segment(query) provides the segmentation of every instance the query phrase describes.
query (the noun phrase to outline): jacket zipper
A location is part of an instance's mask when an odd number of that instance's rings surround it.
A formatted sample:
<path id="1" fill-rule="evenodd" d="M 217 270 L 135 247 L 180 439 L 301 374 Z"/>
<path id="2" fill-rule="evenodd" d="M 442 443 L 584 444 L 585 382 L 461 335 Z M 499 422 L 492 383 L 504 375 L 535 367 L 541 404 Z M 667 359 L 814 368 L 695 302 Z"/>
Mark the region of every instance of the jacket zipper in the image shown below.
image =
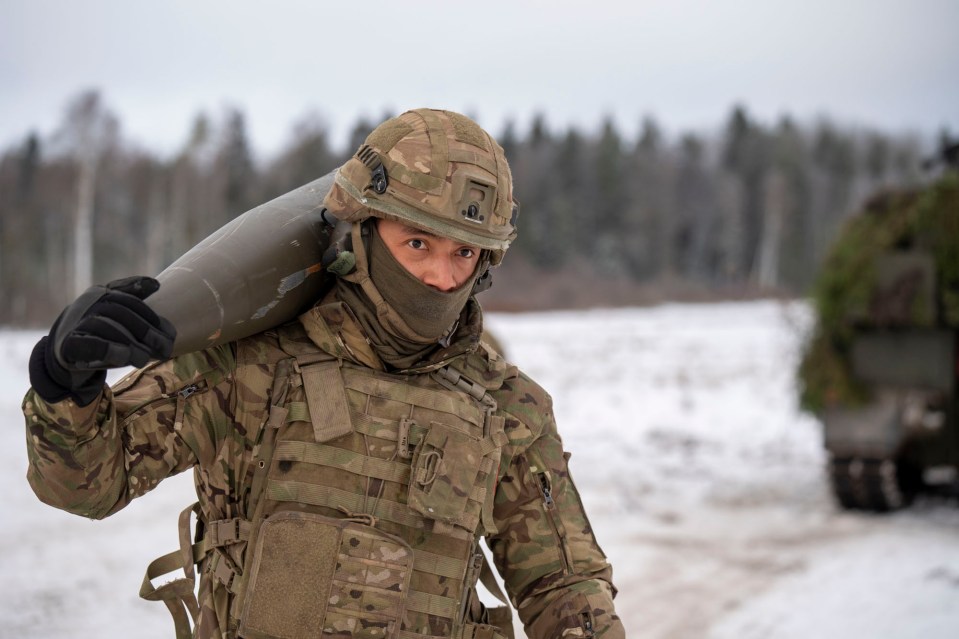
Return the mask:
<path id="1" fill-rule="evenodd" d="M 544 497 L 544 502 L 547 510 L 552 510 L 554 506 L 554 501 L 552 497 L 549 479 L 545 472 L 538 473 L 541 491 Z"/>
<path id="2" fill-rule="evenodd" d="M 200 390 L 200 385 L 196 383 L 187 386 L 180 390 L 175 394 L 179 395 L 183 400 L 189 399 L 188 398 Z"/>
<path id="3" fill-rule="evenodd" d="M 178 432 L 182 429 L 186 406 L 186 402 L 190 397 L 198 392 L 206 386 L 205 381 L 201 381 L 190 384 L 173 393 L 176 397 L 176 403 L 174 423 L 174 431 Z"/>
<path id="4" fill-rule="evenodd" d="M 121 423 L 125 424 L 131 419 L 141 415 L 156 404 L 172 399 L 176 399 L 178 417 L 182 412 L 183 404 L 188 398 L 197 393 L 206 389 L 206 383 L 203 379 L 199 381 L 190 384 L 178 390 L 160 395 L 146 402 L 139 406 L 125 417 Z"/>
<path id="5" fill-rule="evenodd" d="M 561 531 L 555 515 L 556 508 L 554 499 L 552 495 L 552 487 L 548 473 L 546 471 L 537 473 L 537 477 L 541 493 L 543 497 L 547 518 L 549 521 L 559 548 L 564 568 L 564 574 L 570 574 L 571 570 L 571 559 L 568 555 L 568 551 L 563 532 Z"/>
<path id="6" fill-rule="evenodd" d="M 591 638 L 595 636 L 593 625 L 593 621 L 591 613 L 589 611 L 581 613 L 581 622 L 587 638 Z"/>

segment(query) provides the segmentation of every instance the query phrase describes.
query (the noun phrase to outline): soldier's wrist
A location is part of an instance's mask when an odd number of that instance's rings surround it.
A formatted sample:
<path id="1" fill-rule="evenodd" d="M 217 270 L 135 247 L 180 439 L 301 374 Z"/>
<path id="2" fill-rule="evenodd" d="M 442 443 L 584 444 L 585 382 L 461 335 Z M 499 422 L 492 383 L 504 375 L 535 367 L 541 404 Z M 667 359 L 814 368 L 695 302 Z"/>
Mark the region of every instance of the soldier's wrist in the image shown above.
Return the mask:
<path id="1" fill-rule="evenodd" d="M 35 346 L 30 356 L 29 367 L 30 382 L 39 397 L 49 403 L 56 403 L 71 398 L 80 406 L 87 406 L 99 396 L 106 379 L 106 371 L 100 370 L 83 373 L 67 371 L 57 362 L 50 349 L 50 337 L 44 336 Z"/>

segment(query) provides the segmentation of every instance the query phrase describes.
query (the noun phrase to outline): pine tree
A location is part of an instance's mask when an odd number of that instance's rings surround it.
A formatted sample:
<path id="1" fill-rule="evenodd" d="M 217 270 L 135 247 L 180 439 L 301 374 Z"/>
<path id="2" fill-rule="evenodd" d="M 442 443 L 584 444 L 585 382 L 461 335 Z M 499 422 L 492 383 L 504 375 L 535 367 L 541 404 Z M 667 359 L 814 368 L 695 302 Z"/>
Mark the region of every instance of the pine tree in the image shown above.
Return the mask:
<path id="1" fill-rule="evenodd" d="M 760 127 L 753 123 L 742 106 L 735 106 L 725 131 L 725 144 L 723 152 L 723 168 L 732 174 L 739 182 L 742 194 L 741 227 L 743 236 L 737 261 L 741 272 L 750 274 L 751 278 L 755 279 L 758 262 L 758 253 L 764 230 L 764 187 L 763 183 L 769 160 L 766 136 Z"/>
<path id="2" fill-rule="evenodd" d="M 224 222 L 248 210 L 260 199 L 256 187 L 256 173 L 246 131 L 245 117 L 239 109 L 229 109 L 226 115 L 225 126 L 218 159 L 218 163 L 222 172 L 223 190 L 222 194 L 225 216 Z"/>
<path id="3" fill-rule="evenodd" d="M 673 218 L 673 195 L 671 158 L 661 129 L 652 117 L 647 116 L 642 121 L 638 140 L 631 158 L 627 159 L 630 167 L 627 173 L 626 185 L 627 193 L 626 225 L 623 236 L 626 241 L 624 256 L 631 276 L 639 280 L 650 280 L 667 270 L 666 263 L 671 260 L 671 250 L 668 246 L 667 228 Z"/>
<path id="4" fill-rule="evenodd" d="M 341 163 L 341 157 L 331 149 L 328 130 L 322 119 L 317 114 L 309 114 L 294 125 L 291 142 L 287 149 L 273 162 L 265 173 L 268 191 L 264 199 L 271 199 L 315 180 L 327 174 Z"/>
<path id="5" fill-rule="evenodd" d="M 604 272 L 610 274 L 624 274 L 628 269 L 626 265 L 626 250 L 623 243 L 627 211 L 627 192 L 625 159 L 621 137 L 611 117 L 606 116 L 603 121 L 601 133 L 596 145 L 594 170 L 595 188 L 594 197 L 590 204 L 593 211 L 593 226 L 591 236 L 594 240 L 592 248 L 594 263 Z"/>

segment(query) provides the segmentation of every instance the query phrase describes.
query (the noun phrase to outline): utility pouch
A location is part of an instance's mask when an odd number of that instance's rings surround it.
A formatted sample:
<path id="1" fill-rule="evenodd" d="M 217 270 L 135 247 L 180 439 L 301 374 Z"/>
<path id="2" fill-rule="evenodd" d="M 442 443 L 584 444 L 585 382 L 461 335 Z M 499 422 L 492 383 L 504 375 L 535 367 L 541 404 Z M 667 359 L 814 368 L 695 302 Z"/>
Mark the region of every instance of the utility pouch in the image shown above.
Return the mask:
<path id="1" fill-rule="evenodd" d="M 303 512 L 280 512 L 264 520 L 257 536 L 248 587 L 242 610 L 238 634 L 246 639 L 309 639 L 322 636 L 350 637 L 354 639 L 393 639 L 398 637 L 406 606 L 413 565 L 413 551 L 403 540 L 360 523 Z"/>
<path id="2" fill-rule="evenodd" d="M 473 531 L 478 521 L 478 515 L 467 510 L 469 500 L 477 489 L 477 478 L 481 468 L 484 455 L 482 441 L 444 424 L 432 422 L 426 435 L 414 451 L 408 497 L 408 506 L 428 518 L 462 526 Z M 482 505 L 479 501 L 474 509 L 478 512 Z"/>

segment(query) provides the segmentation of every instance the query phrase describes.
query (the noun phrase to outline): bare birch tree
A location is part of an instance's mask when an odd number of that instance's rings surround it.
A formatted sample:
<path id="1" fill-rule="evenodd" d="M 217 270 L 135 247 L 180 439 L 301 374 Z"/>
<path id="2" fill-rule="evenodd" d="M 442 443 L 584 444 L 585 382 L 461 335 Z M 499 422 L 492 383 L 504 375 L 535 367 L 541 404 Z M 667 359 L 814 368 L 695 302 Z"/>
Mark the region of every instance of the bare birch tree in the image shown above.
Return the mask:
<path id="1" fill-rule="evenodd" d="M 64 120 L 54 139 L 59 150 L 77 165 L 76 202 L 73 229 L 73 287 L 75 296 L 80 294 L 93 283 L 94 240 L 93 235 L 97 178 L 103 156 L 117 141 L 119 128 L 117 119 L 106 109 L 97 90 L 88 90 L 80 94 L 69 103 Z"/>

